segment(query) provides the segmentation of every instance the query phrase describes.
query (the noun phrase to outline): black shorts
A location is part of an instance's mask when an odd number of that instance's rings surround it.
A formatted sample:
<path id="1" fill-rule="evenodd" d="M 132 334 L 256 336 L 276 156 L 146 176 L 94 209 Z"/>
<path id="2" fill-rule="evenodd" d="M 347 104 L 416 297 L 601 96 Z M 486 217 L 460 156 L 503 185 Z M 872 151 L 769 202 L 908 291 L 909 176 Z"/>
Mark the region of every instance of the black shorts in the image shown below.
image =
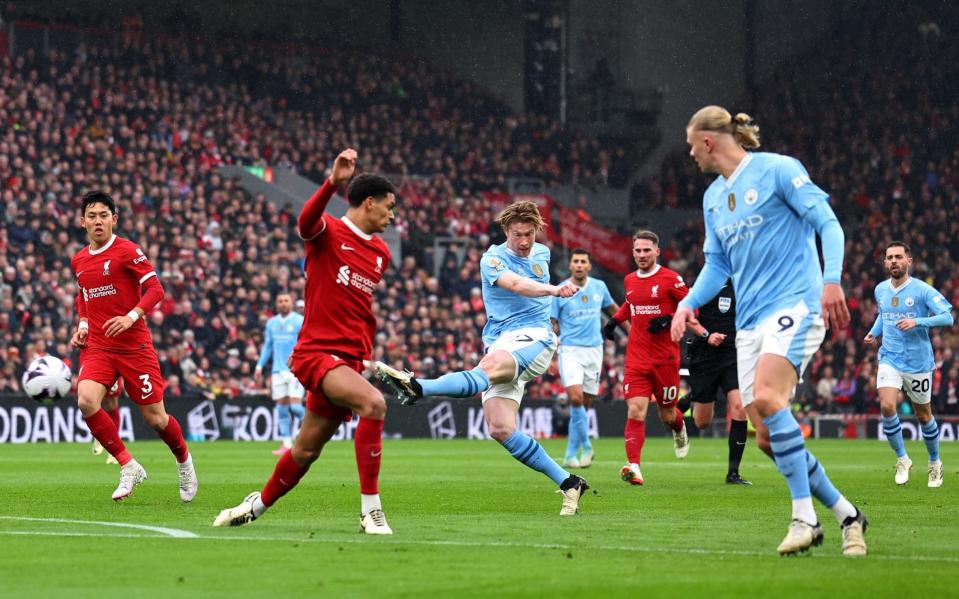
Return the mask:
<path id="1" fill-rule="evenodd" d="M 739 389 L 736 357 L 734 353 L 730 356 L 724 356 L 719 359 L 711 359 L 694 362 L 690 364 L 688 381 L 691 393 L 691 401 L 699 403 L 712 403 L 716 401 L 718 393 L 721 389 L 724 397 L 731 391 Z"/>

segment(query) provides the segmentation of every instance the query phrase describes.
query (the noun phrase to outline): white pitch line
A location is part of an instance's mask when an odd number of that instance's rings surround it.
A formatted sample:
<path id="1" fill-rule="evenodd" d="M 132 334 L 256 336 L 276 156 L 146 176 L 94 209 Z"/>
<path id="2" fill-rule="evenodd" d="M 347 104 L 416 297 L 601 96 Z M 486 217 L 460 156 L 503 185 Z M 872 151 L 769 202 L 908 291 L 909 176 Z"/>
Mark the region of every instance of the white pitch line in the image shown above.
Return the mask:
<path id="1" fill-rule="evenodd" d="M 737 550 L 713 550 L 709 549 L 645 547 L 612 545 L 594 545 L 586 547 L 579 545 L 535 543 L 461 541 L 380 539 L 372 540 L 364 538 L 353 539 L 286 537 L 225 536 L 196 534 L 190 533 L 189 537 L 178 537 L 192 539 L 239 542 L 259 541 L 265 542 L 316 543 L 411 545 L 438 546 L 454 546 L 488 548 L 512 548 L 566 550 L 595 550 L 660 554 L 665 553 L 693 555 L 747 557 L 772 557 L 776 555 L 768 552 Z M 168 537 L 121 534 L 114 533 L 98 534 L 63 531 L 0 531 L 0 535 L 27 536 L 33 535 L 46 536 L 80 537 L 97 536 L 105 537 L 155 539 Z M 899 561 L 908 560 L 937 563 L 959 563 L 959 557 L 943 556 L 939 557 L 906 555 L 878 555 L 870 554 L 866 559 L 889 561 Z M 826 559 L 846 559 L 842 556 L 811 554 L 807 558 Z M 47 519 L 31 519 L 33 520 L 48 521 Z M 130 525 L 138 528 L 152 528 Z"/>
<path id="2" fill-rule="evenodd" d="M 161 534 L 176 538 L 198 538 L 196 534 L 185 530 L 153 526 L 114 522 L 75 520 L 71 519 L 0 516 L 0 519 L 7 520 L 45 522 L 58 523 L 79 524 L 138 529 L 161 533 Z"/>

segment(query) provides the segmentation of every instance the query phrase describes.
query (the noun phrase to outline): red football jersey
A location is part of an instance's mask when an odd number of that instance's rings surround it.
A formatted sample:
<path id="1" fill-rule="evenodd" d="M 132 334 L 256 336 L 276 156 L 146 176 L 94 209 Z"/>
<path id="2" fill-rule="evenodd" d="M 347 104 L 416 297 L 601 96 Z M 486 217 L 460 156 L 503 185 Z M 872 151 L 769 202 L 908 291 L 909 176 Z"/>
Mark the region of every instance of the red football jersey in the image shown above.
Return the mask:
<path id="1" fill-rule="evenodd" d="M 134 242 L 114 235 L 104 246 L 97 250 L 91 250 L 88 246 L 77 252 L 71 261 L 71 267 L 76 276 L 80 291 L 76 299 L 85 303 L 85 313 L 89 323 L 88 346 L 112 351 L 133 352 L 152 346 L 152 340 L 144 318 L 137 320 L 131 328 L 116 337 L 108 338 L 104 336 L 103 327 L 105 322 L 114 317 L 125 315 L 136 307 L 141 298 L 141 285 L 157 273 L 145 254 Z"/>
<path id="2" fill-rule="evenodd" d="M 380 237 L 364 233 L 344 216 L 341 220 L 324 213 L 324 229 L 313 238 L 306 241 L 306 279 L 304 320 L 294 352 L 315 350 L 337 354 L 362 360 L 370 358 L 376 326 L 376 321 L 372 308 L 373 293 L 390 261 L 390 252 L 387 245 Z"/>
<path id="3" fill-rule="evenodd" d="M 658 264 L 650 274 L 642 274 L 637 270 L 624 277 L 625 300 L 615 316 L 616 321 L 623 322 L 629 317 L 631 323 L 626 360 L 627 368 L 643 364 L 659 364 L 680 363 L 679 345 L 671 340 L 669 327 L 653 335 L 647 331 L 649 321 L 654 318 L 674 314 L 680 301 L 687 295 L 688 289 L 680 274 Z"/>

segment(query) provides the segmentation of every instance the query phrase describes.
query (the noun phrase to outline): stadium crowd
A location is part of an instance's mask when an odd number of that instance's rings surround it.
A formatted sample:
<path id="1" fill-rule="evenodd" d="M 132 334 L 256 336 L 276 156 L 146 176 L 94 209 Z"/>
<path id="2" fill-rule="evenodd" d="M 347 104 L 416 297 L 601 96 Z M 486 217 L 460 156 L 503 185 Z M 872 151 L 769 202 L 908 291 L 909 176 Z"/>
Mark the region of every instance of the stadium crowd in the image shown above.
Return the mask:
<path id="1" fill-rule="evenodd" d="M 374 358 L 407 365 L 426 377 L 474 366 L 482 355 L 480 331 L 485 320 L 477 263 L 485 247 L 502 239 L 491 223 L 496 211 L 479 192 L 503 187 L 508 176 L 533 176 L 552 183 L 606 184 L 612 154 L 595 139 L 567 132 L 543 117 L 515 115 L 476 86 L 432 69 L 423 62 L 341 52 L 307 55 L 269 48 L 194 44 L 178 38 L 151 38 L 149 42 L 116 48 L 93 45 L 42 55 L 31 50 L 0 59 L 0 196 L 5 226 L 0 231 L 0 392 L 17 392 L 23 365 L 43 351 L 73 359 L 67 344 L 75 324 L 69 259 L 86 241 L 76 216 L 76 200 L 84 190 L 101 187 L 114 193 L 120 204 L 119 233 L 140 243 L 159 272 L 168 296 L 149 318 L 171 397 L 199 394 L 222 398 L 265 391 L 254 384 L 252 374 L 276 292 L 286 289 L 301 298 L 303 253 L 290 209 L 251 195 L 215 171 L 220 164 L 235 163 L 290 167 L 318 182 L 340 148 L 357 146 L 363 170 L 396 174 L 402 191 L 397 225 L 403 242 L 403 261 L 378 289 L 374 307 L 380 322 Z M 880 259 L 887 239 L 908 239 L 915 251 L 914 272 L 959 305 L 959 149 L 949 142 L 959 125 L 959 114 L 947 82 L 956 80 L 957 42 L 930 35 L 917 45 L 915 24 L 882 22 L 842 38 L 839 46 L 786 67 L 757 98 L 754 114 L 766 133 L 766 148 L 801 157 L 816 182 L 829 191 L 848 236 L 844 282 L 854 320 L 846 330 L 833 332 L 815 359 L 797 398 L 797 410 L 824 412 L 879 412 L 874 383 L 875 353 L 860 342 L 875 318 L 872 287 L 884 277 Z M 659 174 L 634 188 L 634 201 L 659 208 L 698 206 L 706 183 L 685 154 L 668 157 Z M 932 332 L 939 367 L 932 389 L 938 412 L 959 413 L 959 334 L 956 328 Z M 662 262 L 693 281 L 702 261 L 702 222 L 679 231 L 664 247 Z M 621 400 L 622 349 L 609 347 L 599 396 Z M 529 397 L 553 400 L 563 393 L 555 368 L 528 389 Z M 436 265 L 432 241 L 440 236 L 465 239 Z M 901 70 L 908 64 L 912 77 L 873 77 L 870 73 Z M 868 66 L 836 63 L 837 54 L 875 62 Z"/>

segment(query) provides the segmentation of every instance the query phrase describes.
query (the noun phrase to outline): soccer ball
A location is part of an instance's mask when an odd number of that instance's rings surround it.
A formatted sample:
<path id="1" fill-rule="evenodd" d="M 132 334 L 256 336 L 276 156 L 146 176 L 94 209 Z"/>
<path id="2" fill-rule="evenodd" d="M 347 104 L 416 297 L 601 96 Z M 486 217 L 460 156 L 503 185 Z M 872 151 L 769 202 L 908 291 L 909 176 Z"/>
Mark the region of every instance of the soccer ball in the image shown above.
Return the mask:
<path id="1" fill-rule="evenodd" d="M 23 375 L 22 382 L 24 391 L 33 399 L 38 401 L 59 399 L 67 395 L 71 388 L 72 374 L 69 367 L 61 360 L 53 356 L 45 356 L 34 359 L 29 365 Z"/>

